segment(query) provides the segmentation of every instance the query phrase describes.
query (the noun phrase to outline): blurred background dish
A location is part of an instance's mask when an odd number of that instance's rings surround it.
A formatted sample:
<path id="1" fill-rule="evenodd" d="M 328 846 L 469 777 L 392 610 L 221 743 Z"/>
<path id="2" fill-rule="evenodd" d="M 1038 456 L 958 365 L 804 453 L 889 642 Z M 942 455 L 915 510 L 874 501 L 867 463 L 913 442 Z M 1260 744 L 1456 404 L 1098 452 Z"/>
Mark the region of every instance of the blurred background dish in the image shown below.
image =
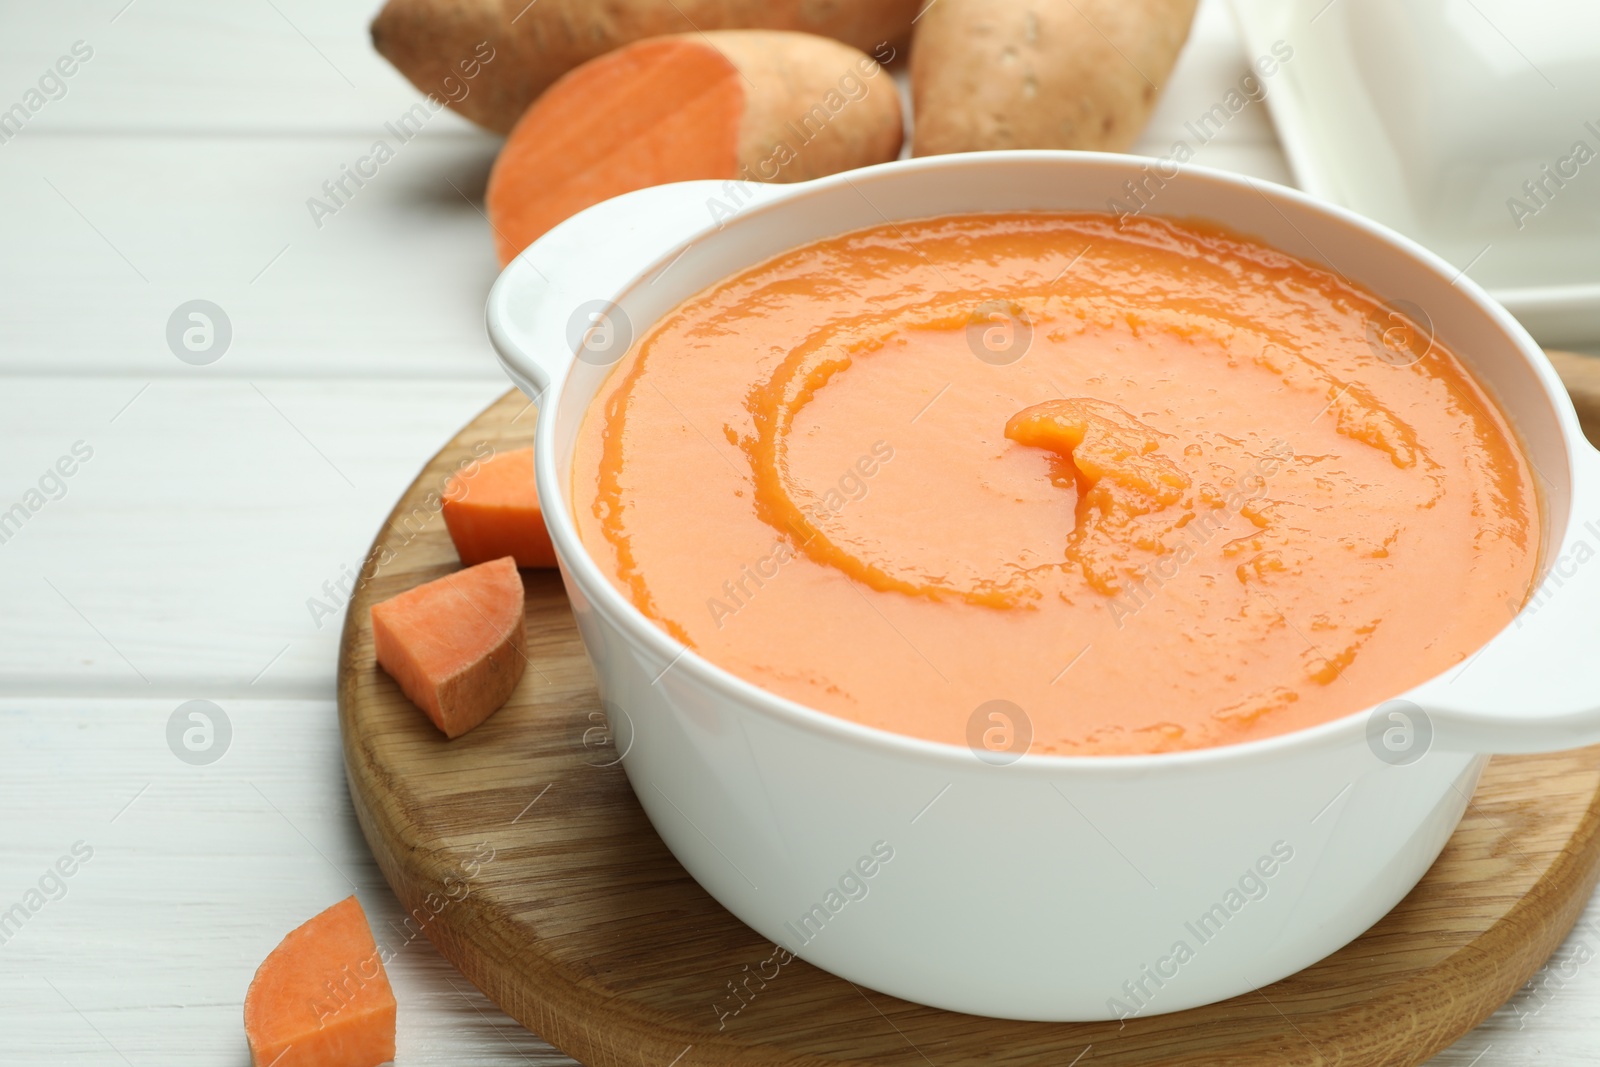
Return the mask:
<path id="1" fill-rule="evenodd" d="M 1403 4 L 1374 0 L 1232 0 L 1248 53 L 1263 54 L 1279 39 L 1291 43 L 1295 56 L 1273 80 L 1267 103 L 1298 185 L 1310 193 L 1361 212 L 1420 241 L 1483 284 L 1543 343 L 1593 346 L 1600 338 L 1600 8 L 1570 0 L 1424 0 Z"/>

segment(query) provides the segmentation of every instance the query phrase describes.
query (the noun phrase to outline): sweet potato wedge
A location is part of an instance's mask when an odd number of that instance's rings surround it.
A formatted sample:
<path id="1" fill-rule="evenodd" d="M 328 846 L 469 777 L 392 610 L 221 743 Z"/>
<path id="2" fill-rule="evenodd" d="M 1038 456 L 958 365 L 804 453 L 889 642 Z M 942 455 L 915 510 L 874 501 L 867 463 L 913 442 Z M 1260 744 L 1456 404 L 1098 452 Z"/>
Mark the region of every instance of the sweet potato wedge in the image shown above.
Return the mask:
<path id="1" fill-rule="evenodd" d="M 509 556 L 449 574 L 374 605 L 371 614 L 376 662 L 395 679 L 404 693 L 450 738 L 458 737 L 483 722 L 507 701 L 524 672 L 526 657 L 523 585 L 514 560 Z"/>
<path id="2" fill-rule="evenodd" d="M 497 453 L 476 463 L 474 469 L 453 474 L 446 484 L 442 508 L 444 520 L 462 563 L 470 566 L 507 556 L 513 557 L 518 567 L 536 568 L 556 566 L 555 554 L 536 493 L 532 448 Z"/>
<path id="3" fill-rule="evenodd" d="M 330 907 L 290 932 L 260 965 L 248 989 L 244 1006 L 245 1031 L 254 1067 L 375 1067 L 395 1057 L 396 1003 L 364 911 L 354 895 Z"/>

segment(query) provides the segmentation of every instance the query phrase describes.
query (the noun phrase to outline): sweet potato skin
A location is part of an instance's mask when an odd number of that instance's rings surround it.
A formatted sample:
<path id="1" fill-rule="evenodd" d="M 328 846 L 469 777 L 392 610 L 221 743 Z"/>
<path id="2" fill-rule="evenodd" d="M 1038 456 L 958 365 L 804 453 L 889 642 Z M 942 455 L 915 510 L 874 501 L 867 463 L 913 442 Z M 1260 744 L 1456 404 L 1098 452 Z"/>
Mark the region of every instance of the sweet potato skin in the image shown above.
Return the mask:
<path id="1" fill-rule="evenodd" d="M 434 723 L 451 739 L 461 736 L 482 723 L 509 700 L 521 679 L 527 661 L 526 620 L 519 618 L 513 630 L 485 658 L 481 669 L 454 675 L 438 689 L 439 717 Z"/>
<path id="2" fill-rule="evenodd" d="M 1076 149 L 1120 151 L 1131 146 L 1149 117 L 1186 38 L 1198 0 L 938 0 L 916 21 L 910 65 L 915 117 L 913 156 L 1004 149 Z"/>
<path id="3" fill-rule="evenodd" d="M 922 0 L 537 0 L 389 0 L 370 25 L 374 47 L 418 88 L 440 99 L 471 120 L 499 133 L 508 133 L 532 101 L 555 80 L 582 63 L 637 40 L 668 34 L 742 28 L 792 30 L 838 39 L 870 53 L 882 44 L 903 46 Z M 459 63 L 487 54 L 495 56 L 466 84 Z"/>
<path id="4" fill-rule="evenodd" d="M 897 89 L 876 58 L 849 46 L 821 37 L 780 32 L 733 30 L 704 35 L 744 76 L 746 104 L 738 141 L 739 178 L 782 183 L 800 181 L 896 159 L 903 143 L 904 123 Z"/>

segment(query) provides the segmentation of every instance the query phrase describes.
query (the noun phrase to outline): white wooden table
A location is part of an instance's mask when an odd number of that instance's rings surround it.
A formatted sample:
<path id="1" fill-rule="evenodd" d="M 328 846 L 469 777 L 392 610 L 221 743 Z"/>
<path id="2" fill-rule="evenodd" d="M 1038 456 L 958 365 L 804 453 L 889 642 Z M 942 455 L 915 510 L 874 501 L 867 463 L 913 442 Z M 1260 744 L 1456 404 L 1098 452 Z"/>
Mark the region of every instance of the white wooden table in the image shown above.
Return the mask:
<path id="1" fill-rule="evenodd" d="M 507 386 L 482 335 L 482 305 L 496 265 L 478 202 L 497 140 L 442 112 L 336 214 L 318 226 L 305 205 L 418 97 L 367 45 L 371 3 L 352 0 L 66 0 L 6 6 L 0 38 L 0 105 L 41 103 L 0 149 L 0 516 L 21 502 L 27 520 L 0 535 L 0 913 L 22 903 L 28 919 L 0 937 L 0 1064 L 246 1064 L 241 1001 L 255 966 L 290 927 L 354 890 L 377 924 L 397 922 L 398 910 L 356 827 L 344 786 L 333 701 L 336 640 L 342 618 L 311 609 L 361 556 L 392 501 L 448 435 Z M 1600 1055 L 1600 927 L 1582 926 L 1532 988 L 1434 1062 L 1445 1065 L 1588 1064 Z M 496 1009 L 421 941 L 389 967 L 399 1001 L 399 1062 L 414 1065 L 566 1062 Z M 1141 149 L 1160 155 L 1245 72 L 1246 61 L 1225 9 L 1210 0 Z M 1289 177 L 1262 104 L 1248 105 L 1194 160 L 1284 182 Z M 168 718 L 189 699 L 216 701 L 232 726 L 225 756 L 203 767 L 181 761 L 167 743 Z M 230 346 L 208 366 L 182 362 L 167 345 L 168 317 L 196 298 L 219 305 L 232 327 Z M 73 47 L 93 53 L 47 94 L 26 95 Z M 60 882 L 45 872 L 75 848 L 93 856 Z"/>

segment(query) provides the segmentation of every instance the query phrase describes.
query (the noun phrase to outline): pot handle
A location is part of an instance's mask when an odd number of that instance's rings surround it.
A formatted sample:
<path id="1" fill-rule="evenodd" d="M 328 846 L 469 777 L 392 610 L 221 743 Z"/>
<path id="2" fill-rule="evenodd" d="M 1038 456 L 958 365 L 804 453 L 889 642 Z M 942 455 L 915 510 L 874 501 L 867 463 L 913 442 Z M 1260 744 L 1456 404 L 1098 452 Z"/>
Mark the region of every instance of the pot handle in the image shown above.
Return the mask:
<path id="1" fill-rule="evenodd" d="M 1583 443 L 1574 450 L 1574 493 L 1565 538 L 1545 563 L 1545 576 L 1510 624 L 1475 655 L 1404 697 L 1424 711 L 1434 745 L 1446 750 L 1491 753 L 1548 752 L 1600 743 L 1600 453 Z M 1391 705 L 1382 705 L 1373 714 L 1383 716 Z"/>
<path id="2" fill-rule="evenodd" d="M 657 263 L 669 264 L 704 234 L 720 229 L 727 219 L 773 197 L 781 187 L 753 182 L 705 180 L 662 185 L 623 194 L 574 215 L 540 237 L 505 268 L 492 287 L 485 310 L 489 337 L 508 375 L 523 392 L 542 406 L 543 393 L 562 378 L 581 348 L 601 334 L 616 341 L 609 315 L 616 298 Z M 631 329 L 622 334 L 624 348 Z"/>

